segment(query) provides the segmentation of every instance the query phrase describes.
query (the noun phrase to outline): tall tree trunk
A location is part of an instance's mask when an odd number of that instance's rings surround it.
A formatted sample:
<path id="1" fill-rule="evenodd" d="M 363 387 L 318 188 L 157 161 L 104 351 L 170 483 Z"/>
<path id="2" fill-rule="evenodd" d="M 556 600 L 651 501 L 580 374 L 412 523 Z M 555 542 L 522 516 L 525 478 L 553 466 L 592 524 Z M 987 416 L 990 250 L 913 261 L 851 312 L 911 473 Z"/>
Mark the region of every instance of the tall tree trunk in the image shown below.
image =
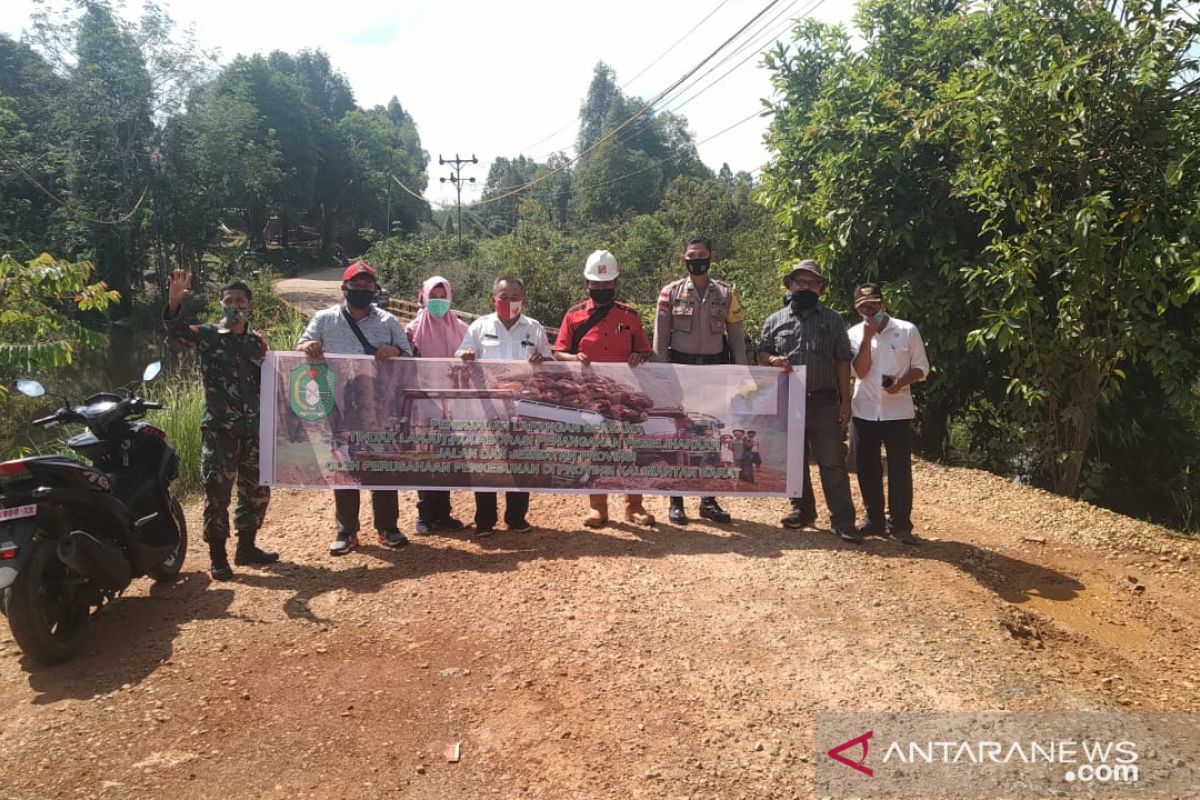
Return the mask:
<path id="1" fill-rule="evenodd" d="M 1079 379 L 1079 399 L 1063 408 L 1061 423 L 1069 428 L 1067 443 L 1069 447 L 1059 469 L 1054 471 L 1057 477 L 1055 491 L 1060 494 L 1074 496 L 1078 495 L 1080 477 L 1085 456 L 1093 434 L 1093 430 L 1098 413 L 1100 380 L 1099 371 L 1094 365 L 1087 365 Z"/>

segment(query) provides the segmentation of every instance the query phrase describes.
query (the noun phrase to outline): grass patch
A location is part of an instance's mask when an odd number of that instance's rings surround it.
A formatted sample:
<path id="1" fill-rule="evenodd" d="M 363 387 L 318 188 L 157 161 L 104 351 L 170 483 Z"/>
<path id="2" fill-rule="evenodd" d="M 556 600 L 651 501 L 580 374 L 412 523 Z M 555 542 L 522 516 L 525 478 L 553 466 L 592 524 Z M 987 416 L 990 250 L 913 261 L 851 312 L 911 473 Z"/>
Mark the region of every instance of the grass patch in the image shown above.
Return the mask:
<path id="1" fill-rule="evenodd" d="M 149 412 L 147 419 L 166 433 L 168 440 L 179 456 L 180 462 L 180 472 L 175 488 L 177 494 L 184 497 L 198 493 L 202 488 L 200 469 L 202 442 L 200 423 L 204 411 L 205 401 L 203 388 L 198 373 L 187 376 L 177 376 L 155 383 L 147 393 L 149 397 L 165 406 L 164 410 Z"/>

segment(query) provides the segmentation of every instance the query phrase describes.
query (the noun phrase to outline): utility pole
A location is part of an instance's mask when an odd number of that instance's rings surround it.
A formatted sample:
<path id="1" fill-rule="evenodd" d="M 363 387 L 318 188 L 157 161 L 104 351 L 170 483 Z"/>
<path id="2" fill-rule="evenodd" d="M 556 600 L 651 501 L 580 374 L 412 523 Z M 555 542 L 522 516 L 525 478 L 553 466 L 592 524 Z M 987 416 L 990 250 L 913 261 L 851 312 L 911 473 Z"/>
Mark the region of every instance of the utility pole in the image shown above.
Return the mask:
<path id="1" fill-rule="evenodd" d="M 458 242 L 459 253 L 463 253 L 462 240 L 462 213 L 461 194 L 464 180 L 461 176 L 462 167 L 467 164 L 477 164 L 478 160 L 473 153 L 470 159 L 461 159 L 456 152 L 454 159 L 445 159 L 439 154 L 439 165 L 449 164 L 454 171 L 454 175 L 440 178 L 440 183 L 450 182 L 455 185 L 457 198 Z M 466 179 L 470 183 L 477 182 L 473 176 Z"/>
<path id="2" fill-rule="evenodd" d="M 390 171 L 388 175 L 387 186 L 386 213 L 386 218 L 384 236 L 384 241 L 391 236 L 391 184 L 393 179 L 393 175 Z"/>

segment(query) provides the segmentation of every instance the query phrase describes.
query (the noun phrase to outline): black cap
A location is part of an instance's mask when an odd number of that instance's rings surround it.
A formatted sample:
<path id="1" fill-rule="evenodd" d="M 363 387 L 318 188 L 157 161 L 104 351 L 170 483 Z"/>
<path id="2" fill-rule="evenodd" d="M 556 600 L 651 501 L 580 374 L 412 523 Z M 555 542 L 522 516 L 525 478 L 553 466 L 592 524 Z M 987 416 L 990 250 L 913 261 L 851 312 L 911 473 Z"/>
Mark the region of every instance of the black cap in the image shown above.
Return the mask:
<path id="1" fill-rule="evenodd" d="M 862 304 L 874 302 L 883 302 L 884 299 L 882 294 L 881 287 L 875 283 L 864 283 L 855 288 L 853 295 L 853 304 L 856 309 Z"/>

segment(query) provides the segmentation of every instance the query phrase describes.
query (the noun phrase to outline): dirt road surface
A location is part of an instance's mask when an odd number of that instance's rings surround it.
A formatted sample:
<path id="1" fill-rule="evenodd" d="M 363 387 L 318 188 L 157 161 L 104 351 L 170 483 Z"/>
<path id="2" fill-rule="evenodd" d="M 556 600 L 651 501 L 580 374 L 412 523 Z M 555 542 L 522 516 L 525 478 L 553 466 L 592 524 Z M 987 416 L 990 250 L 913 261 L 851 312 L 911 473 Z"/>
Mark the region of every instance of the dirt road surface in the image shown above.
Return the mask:
<path id="1" fill-rule="evenodd" d="M 194 543 L 181 581 L 156 587 L 143 579 L 97 617 L 87 652 L 66 665 L 36 670 L 20 653 L 5 627 L 0 634 L 0 798 L 157 797 L 186 798 L 812 798 L 816 711 L 1088 710 L 1200 711 L 1200 583 L 1195 572 L 1200 546 L 1149 525 L 969 470 L 917 464 L 915 523 L 926 541 L 917 549 L 877 538 L 855 547 L 822 530 L 786 531 L 778 526 L 783 500 L 729 500 L 735 524 L 582 529 L 585 499 L 534 494 L 530 516 L 537 529 L 477 540 L 465 533 L 418 537 L 398 552 L 369 543 L 344 558 L 331 558 L 332 500 L 327 493 L 277 491 L 261 541 L 284 558 L 272 569 L 238 568 L 233 582 L 209 581 L 196 504 L 188 512 Z M 403 492 L 401 526 L 412 531 L 416 496 Z M 471 519 L 472 497 L 454 495 L 456 516 Z M 461 743 L 458 764 L 443 757 L 447 743 Z M 647 498 L 650 509 L 666 519 L 665 498 Z"/>
<path id="2" fill-rule="evenodd" d="M 341 269 L 335 267 L 317 270 L 305 274 L 301 277 L 285 279 L 275 282 L 275 290 L 278 295 L 308 316 L 335 303 L 341 302 L 343 298 L 340 287 Z"/>

